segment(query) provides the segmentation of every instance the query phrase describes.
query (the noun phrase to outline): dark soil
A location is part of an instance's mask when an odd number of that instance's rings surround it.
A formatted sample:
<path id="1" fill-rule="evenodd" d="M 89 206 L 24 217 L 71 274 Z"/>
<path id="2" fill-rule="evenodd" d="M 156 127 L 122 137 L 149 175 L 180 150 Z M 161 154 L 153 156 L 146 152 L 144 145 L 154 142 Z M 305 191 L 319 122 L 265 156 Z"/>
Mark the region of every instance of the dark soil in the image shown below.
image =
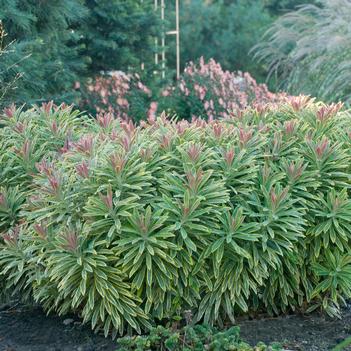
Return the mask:
<path id="1" fill-rule="evenodd" d="M 336 319 L 317 314 L 305 315 L 291 315 L 274 318 L 257 319 L 240 322 L 241 331 L 240 335 L 243 340 L 253 345 L 257 344 L 260 340 L 268 344 L 274 342 L 278 342 L 283 345 L 285 349 L 303 351 L 330 351 L 338 344 L 351 335 L 351 305 L 343 310 L 342 319 Z M 351 351 L 351 345 L 343 350 Z"/>
<path id="2" fill-rule="evenodd" d="M 92 332 L 88 325 L 83 327 L 78 319 L 71 316 L 62 318 L 52 315 L 47 316 L 38 308 L 18 306 L 0 310 L 0 351 L 116 351 L 116 343 Z M 239 321 L 242 339 L 251 344 L 255 344 L 260 341 L 267 343 L 278 341 L 282 343 L 287 350 L 313 351 L 328 351 L 351 334 L 351 307 L 344 310 L 342 320 L 320 316 L 316 314 L 309 316 L 294 315 L 268 319 Z M 350 348 L 344 350 L 351 350 Z"/>
<path id="3" fill-rule="evenodd" d="M 116 343 L 110 339 L 105 339 L 103 336 L 94 334 L 89 327 L 89 325 L 82 325 L 77 318 L 70 316 L 66 316 L 62 318 L 52 315 L 47 316 L 41 309 L 22 306 L 18 308 L 7 309 L 0 312 L 0 351 L 116 351 Z M 71 322 L 67 325 L 63 323 Z"/>

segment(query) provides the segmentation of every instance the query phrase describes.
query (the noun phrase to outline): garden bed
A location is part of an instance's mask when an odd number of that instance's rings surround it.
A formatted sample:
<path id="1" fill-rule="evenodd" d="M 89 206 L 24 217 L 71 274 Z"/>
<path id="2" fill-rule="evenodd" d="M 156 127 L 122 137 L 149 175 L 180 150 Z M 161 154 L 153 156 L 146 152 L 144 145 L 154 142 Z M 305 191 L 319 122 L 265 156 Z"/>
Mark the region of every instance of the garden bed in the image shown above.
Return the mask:
<path id="1" fill-rule="evenodd" d="M 267 319 L 267 318 L 243 321 L 239 323 L 241 330 L 241 336 L 243 340 L 253 345 L 260 341 L 262 341 L 268 344 L 277 341 L 281 343 L 285 349 L 291 350 L 308 351 L 330 351 L 335 346 L 351 335 L 351 305 L 342 312 L 342 319 L 331 318 L 319 314 L 303 315 L 290 315 L 274 318 Z M 343 350 L 351 350 L 351 346 Z"/>
<path id="2" fill-rule="evenodd" d="M 46 316 L 41 309 L 20 306 L 3 309 L 0 313 L 0 350 L 10 351 L 112 351 L 116 349 L 115 342 L 100 335 L 97 335 L 90 331 L 89 326 L 83 326 L 77 318 L 71 316 L 60 318 L 53 315 Z M 292 315 L 275 318 L 265 318 L 252 320 L 240 321 L 241 335 L 244 340 L 251 344 L 262 341 L 268 344 L 275 341 L 282 342 L 286 349 L 300 351 L 327 351 L 351 334 L 351 306 L 343 311 L 342 319 L 333 319 L 315 314 L 306 316 L 298 315 Z"/>

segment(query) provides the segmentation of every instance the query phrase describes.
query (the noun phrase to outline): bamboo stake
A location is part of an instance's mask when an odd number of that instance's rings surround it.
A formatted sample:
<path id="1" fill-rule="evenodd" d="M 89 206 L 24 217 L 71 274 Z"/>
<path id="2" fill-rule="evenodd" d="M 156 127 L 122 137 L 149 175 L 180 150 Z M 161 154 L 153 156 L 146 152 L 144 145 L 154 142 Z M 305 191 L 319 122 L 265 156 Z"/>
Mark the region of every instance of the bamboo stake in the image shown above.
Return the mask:
<path id="1" fill-rule="evenodd" d="M 161 0 L 161 14 L 162 26 L 163 26 L 161 43 L 162 49 L 162 77 L 164 80 L 165 76 L 165 61 L 166 57 L 165 52 L 165 32 L 164 28 L 165 12 L 165 1 L 163 0 Z"/>
<path id="2" fill-rule="evenodd" d="M 156 37 L 155 40 L 155 65 L 158 65 L 158 37 Z M 154 9 L 156 13 L 158 9 L 158 0 L 154 0 Z"/>
<path id="3" fill-rule="evenodd" d="M 179 0 L 176 0 L 176 33 L 177 31 L 176 38 L 176 49 L 177 67 L 177 79 L 181 78 L 180 77 L 180 39 L 179 20 Z"/>
<path id="4" fill-rule="evenodd" d="M 165 32 L 164 24 L 165 16 L 165 0 L 160 0 L 161 12 L 162 27 L 161 48 L 161 55 L 162 67 L 161 65 L 162 73 L 162 78 L 165 78 L 166 64 L 166 35 L 176 35 L 176 76 L 178 80 L 180 77 L 180 32 L 179 17 L 180 19 L 179 12 L 179 0 L 175 0 L 176 12 L 176 29 L 171 31 Z M 155 47 L 156 51 L 155 56 L 155 65 L 159 64 L 158 43 L 158 39 L 156 36 L 155 41 Z M 154 8 L 157 12 L 159 4 L 158 0 L 154 0 Z"/>

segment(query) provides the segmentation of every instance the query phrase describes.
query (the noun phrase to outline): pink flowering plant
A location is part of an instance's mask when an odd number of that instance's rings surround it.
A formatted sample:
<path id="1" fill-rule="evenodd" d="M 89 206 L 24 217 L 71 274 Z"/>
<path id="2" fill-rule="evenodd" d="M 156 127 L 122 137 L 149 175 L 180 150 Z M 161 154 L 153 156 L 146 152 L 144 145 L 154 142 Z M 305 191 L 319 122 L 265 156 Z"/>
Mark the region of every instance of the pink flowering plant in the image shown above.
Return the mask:
<path id="1" fill-rule="evenodd" d="M 257 83 L 248 73 L 224 71 L 219 63 L 211 59 L 207 64 L 202 57 L 197 64 L 191 62 L 187 66 L 179 81 L 164 88 L 159 88 L 157 83 L 153 82 L 154 88 L 147 87 L 141 80 L 139 74 L 127 74 L 120 71 L 97 77 L 88 84 L 85 89 L 85 97 L 82 101 L 82 108 L 95 113 L 111 113 L 114 118 L 120 118 L 126 120 L 138 121 L 156 117 L 157 113 L 165 111 L 170 114 L 174 114 L 183 119 L 202 118 L 208 120 L 227 118 L 232 114 L 247 107 L 276 103 L 285 99 L 286 95 L 282 93 L 275 94 L 269 91 L 266 85 Z"/>
<path id="2" fill-rule="evenodd" d="M 224 71 L 219 63 L 212 59 L 206 63 L 202 57 L 198 63 L 190 62 L 187 66 L 178 83 L 174 86 L 163 91 L 160 106 L 164 109 L 181 117 L 189 119 L 196 117 L 210 120 L 222 118 L 227 118 L 233 113 L 251 105 L 271 103 L 275 103 L 282 100 L 286 97 L 285 94 L 279 94 L 271 93 L 265 84 L 259 84 L 254 80 L 249 73 L 235 72 Z"/>
<path id="3" fill-rule="evenodd" d="M 140 77 L 137 73 L 129 74 L 119 71 L 113 71 L 108 74 L 102 75 L 90 80 L 85 87 L 77 86 L 82 92 L 83 98 L 81 102 L 82 109 L 86 109 L 93 114 L 101 114 L 110 113 L 116 118 L 127 120 L 130 119 L 134 121 L 138 121 L 145 118 L 147 112 L 150 106 L 151 90 L 142 83 Z"/>

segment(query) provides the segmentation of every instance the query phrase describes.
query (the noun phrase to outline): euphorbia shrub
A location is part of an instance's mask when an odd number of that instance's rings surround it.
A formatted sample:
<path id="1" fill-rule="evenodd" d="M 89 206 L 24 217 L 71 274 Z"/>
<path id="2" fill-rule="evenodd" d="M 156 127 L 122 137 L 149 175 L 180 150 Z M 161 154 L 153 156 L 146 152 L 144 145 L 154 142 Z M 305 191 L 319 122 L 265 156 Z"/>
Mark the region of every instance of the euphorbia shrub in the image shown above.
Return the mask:
<path id="1" fill-rule="evenodd" d="M 56 145 L 49 143 L 54 150 L 40 160 L 30 152 L 25 163 L 37 165 L 34 173 L 21 166 L 17 183 L 8 186 L 18 186 L 18 192 L 26 195 L 16 224 L 6 219 L 2 225 L 7 226 L 0 245 L 0 274 L 8 289 L 31 296 L 46 309 L 61 313 L 76 312 L 95 327 L 102 327 L 106 334 L 110 331 L 123 333 L 127 327 L 139 331 L 152 325 L 156 321 L 191 311 L 194 320 L 213 324 L 235 319 L 235 315 L 255 310 L 277 313 L 298 308 L 311 310 L 319 307 L 336 316 L 341 302 L 351 297 L 350 227 L 351 222 L 350 177 L 350 151 L 349 114 L 340 111 L 341 105 L 326 106 L 298 96 L 279 106 L 250 108 L 224 120 L 208 122 L 198 119 L 192 122 L 169 120 L 163 116 L 138 126 L 128 122 L 113 119 L 107 114 L 72 131 L 70 147 L 62 149 L 64 138 Z M 7 146 L 16 125 L 4 117 L 7 125 L 0 130 L 4 156 L 0 161 L 3 168 L 10 162 L 24 159 L 25 153 L 13 154 Z M 40 137 L 54 114 L 43 114 L 41 126 L 27 130 L 33 140 Z M 56 113 L 59 123 L 65 115 L 65 124 L 75 125 L 75 115 Z M 11 118 L 23 120 L 22 114 L 41 114 L 37 111 L 23 112 L 17 110 Z"/>

